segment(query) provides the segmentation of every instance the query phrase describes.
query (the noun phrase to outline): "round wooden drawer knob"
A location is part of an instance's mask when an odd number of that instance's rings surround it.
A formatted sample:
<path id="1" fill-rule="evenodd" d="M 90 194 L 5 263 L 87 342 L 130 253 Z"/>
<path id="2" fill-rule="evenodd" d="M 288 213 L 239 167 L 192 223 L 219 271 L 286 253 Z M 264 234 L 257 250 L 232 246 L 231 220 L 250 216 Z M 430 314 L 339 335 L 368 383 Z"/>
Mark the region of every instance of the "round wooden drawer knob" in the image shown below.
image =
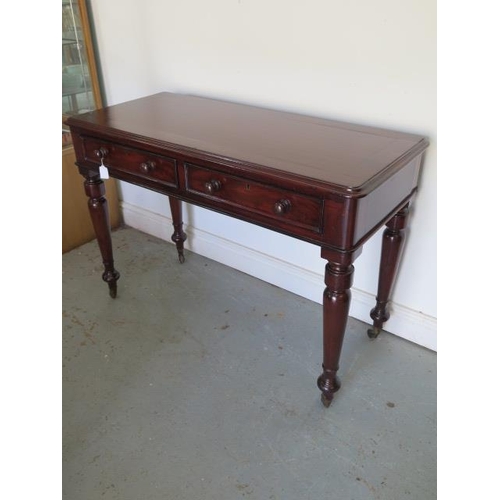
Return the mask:
<path id="1" fill-rule="evenodd" d="M 97 157 L 102 160 L 103 159 L 104 159 L 106 155 L 107 157 L 108 151 L 105 147 L 101 147 L 101 148 L 95 150 L 94 152 Z"/>
<path id="2" fill-rule="evenodd" d="M 283 215 L 290 211 L 291 207 L 291 202 L 287 199 L 282 199 L 275 203 L 274 208 L 274 212 L 278 215 Z"/>
<path id="3" fill-rule="evenodd" d="M 148 160 L 148 161 L 141 163 L 140 168 L 141 171 L 146 174 L 150 173 L 154 170 L 156 165 L 155 162 Z"/>
<path id="4" fill-rule="evenodd" d="M 213 194 L 221 189 L 222 186 L 220 181 L 216 180 L 211 180 L 205 183 L 205 189 L 208 194 Z"/>

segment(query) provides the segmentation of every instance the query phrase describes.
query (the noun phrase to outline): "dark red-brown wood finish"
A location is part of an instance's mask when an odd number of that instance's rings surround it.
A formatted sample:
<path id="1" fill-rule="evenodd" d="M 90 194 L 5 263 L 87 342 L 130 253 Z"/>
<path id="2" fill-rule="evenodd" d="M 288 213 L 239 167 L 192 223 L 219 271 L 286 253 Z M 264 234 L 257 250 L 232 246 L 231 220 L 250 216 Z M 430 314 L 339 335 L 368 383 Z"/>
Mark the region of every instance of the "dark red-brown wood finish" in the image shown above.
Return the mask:
<path id="1" fill-rule="evenodd" d="M 193 96 L 162 93 L 69 118 L 79 171 L 84 176 L 90 211 L 104 265 L 103 279 L 108 283 L 111 297 L 116 297 L 119 273 L 115 270 L 104 189 L 98 167 L 105 164 L 111 176 L 169 196 L 174 228 L 172 239 L 176 245 L 180 262 L 184 262 L 183 244 L 186 236 L 182 229 L 182 200 L 321 246 L 321 256 L 327 260 L 323 304 L 323 372 L 318 379 L 324 405 L 328 407 L 341 384 L 337 374 L 344 333 L 348 317 L 354 261 L 361 251 L 363 244 L 385 223 L 376 307 L 370 312 L 374 323 L 368 334 L 376 338 L 389 316 L 387 309 L 400 258 L 409 203 L 416 191 L 423 153 L 429 142 L 420 136 Z"/>

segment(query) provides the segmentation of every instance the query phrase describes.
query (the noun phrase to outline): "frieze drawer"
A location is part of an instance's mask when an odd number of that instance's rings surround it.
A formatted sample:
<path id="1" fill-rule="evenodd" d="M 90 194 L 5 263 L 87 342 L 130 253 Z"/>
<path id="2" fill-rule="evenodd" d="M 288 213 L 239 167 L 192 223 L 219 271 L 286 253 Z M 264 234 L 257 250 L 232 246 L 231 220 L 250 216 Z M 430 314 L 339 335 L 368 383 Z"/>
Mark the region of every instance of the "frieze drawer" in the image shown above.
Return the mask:
<path id="1" fill-rule="evenodd" d="M 230 175 L 223 172 L 187 163 L 186 168 L 186 187 L 188 191 L 227 205 L 276 219 L 320 233 L 323 208 L 323 203 L 321 199 L 268 185 L 241 177 Z"/>
<path id="2" fill-rule="evenodd" d="M 176 160 L 171 158 L 146 152 L 139 149 L 125 147 L 114 143 L 88 137 L 83 137 L 83 147 L 86 160 L 100 164 L 103 163 L 107 168 L 123 172 L 128 173 L 174 187 L 178 186 L 176 167 Z"/>

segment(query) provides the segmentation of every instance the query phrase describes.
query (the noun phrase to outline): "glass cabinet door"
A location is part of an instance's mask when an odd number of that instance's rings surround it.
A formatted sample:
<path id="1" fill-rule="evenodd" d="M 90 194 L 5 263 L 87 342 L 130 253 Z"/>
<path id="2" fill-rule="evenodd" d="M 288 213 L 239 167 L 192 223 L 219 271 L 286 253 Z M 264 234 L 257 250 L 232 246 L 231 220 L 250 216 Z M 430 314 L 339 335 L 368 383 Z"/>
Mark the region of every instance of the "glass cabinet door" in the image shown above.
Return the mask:
<path id="1" fill-rule="evenodd" d="M 93 49 L 90 28 L 85 0 L 62 0 L 62 106 L 63 122 L 68 116 L 93 110 L 101 106 L 101 100 Z M 69 134 L 65 133 L 65 129 L 63 125 L 63 146 L 69 139 Z"/>

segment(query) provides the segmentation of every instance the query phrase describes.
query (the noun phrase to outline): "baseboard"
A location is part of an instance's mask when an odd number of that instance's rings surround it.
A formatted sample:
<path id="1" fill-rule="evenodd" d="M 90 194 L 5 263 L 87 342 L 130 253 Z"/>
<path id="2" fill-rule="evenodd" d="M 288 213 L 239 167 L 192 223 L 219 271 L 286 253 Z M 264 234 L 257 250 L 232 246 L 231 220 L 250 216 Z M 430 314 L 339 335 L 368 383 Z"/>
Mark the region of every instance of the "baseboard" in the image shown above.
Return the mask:
<path id="1" fill-rule="evenodd" d="M 322 275 L 237 243 L 192 226 L 188 226 L 184 228 L 188 236 L 185 247 L 191 251 L 234 268 L 315 302 L 321 303 L 324 286 Z M 391 303 L 391 318 L 384 326 L 384 330 L 432 350 L 437 351 L 437 319 L 396 303 Z M 121 202 L 124 224 L 171 243 L 172 223 L 170 218 L 149 211 L 137 206 Z M 371 324 L 369 312 L 375 303 L 375 295 L 353 287 L 350 312 L 350 316 Z"/>

